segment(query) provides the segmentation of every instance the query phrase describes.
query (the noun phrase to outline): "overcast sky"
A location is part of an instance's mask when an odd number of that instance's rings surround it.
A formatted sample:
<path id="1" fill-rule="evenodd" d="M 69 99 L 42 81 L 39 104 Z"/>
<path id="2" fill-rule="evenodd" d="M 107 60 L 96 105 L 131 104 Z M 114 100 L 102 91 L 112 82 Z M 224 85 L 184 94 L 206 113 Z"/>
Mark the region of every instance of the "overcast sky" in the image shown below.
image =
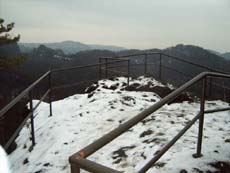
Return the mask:
<path id="1" fill-rule="evenodd" d="M 79 41 L 85 43 L 112 45 L 122 46 L 129 48 L 138 48 L 142 49 L 149 48 L 163 48 L 175 45 L 179 43 L 199 45 L 205 48 L 217 50 L 221 52 L 230 51 L 230 0 L 0 0 L 0 17 L 4 18 L 7 22 L 15 22 L 15 26 L 14 33 L 21 33 L 21 42 L 55 42 L 67 40 Z"/>

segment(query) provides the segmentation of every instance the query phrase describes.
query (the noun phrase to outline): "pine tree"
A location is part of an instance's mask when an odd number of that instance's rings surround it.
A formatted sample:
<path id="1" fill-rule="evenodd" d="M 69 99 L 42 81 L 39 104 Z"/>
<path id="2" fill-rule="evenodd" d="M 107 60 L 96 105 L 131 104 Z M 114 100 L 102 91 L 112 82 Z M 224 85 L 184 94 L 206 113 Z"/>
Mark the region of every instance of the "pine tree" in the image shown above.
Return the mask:
<path id="1" fill-rule="evenodd" d="M 3 46 L 16 43 L 19 41 L 20 37 L 20 35 L 13 37 L 8 33 L 14 28 L 14 23 L 7 24 L 6 26 L 3 25 L 4 21 L 4 20 L 0 18 L 0 46 Z M 17 66 L 19 65 L 26 60 L 26 56 L 22 55 L 21 55 L 17 57 L 9 57 L 11 58 L 2 57 L 2 55 L 0 55 L 0 69 L 8 68 Z"/>

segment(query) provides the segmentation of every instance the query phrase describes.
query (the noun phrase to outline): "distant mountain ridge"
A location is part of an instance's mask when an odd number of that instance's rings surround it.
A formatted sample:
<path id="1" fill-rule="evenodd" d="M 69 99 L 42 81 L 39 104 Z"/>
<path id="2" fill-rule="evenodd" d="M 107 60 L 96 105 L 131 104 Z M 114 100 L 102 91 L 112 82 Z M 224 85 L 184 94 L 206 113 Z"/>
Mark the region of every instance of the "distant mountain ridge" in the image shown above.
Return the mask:
<path id="1" fill-rule="evenodd" d="M 228 60 L 230 60 L 230 52 L 221 53 L 217 51 L 211 50 L 207 50 L 210 52 L 217 55 L 222 57 Z"/>
<path id="2" fill-rule="evenodd" d="M 221 56 L 225 58 L 226 59 L 230 60 L 230 52 L 227 52 L 221 55 Z"/>
<path id="3" fill-rule="evenodd" d="M 229 67 L 230 63 L 230 61 L 223 57 L 222 54 L 220 55 L 215 54 L 215 53 L 201 47 L 192 45 L 187 45 L 179 44 L 175 46 L 168 48 L 164 50 L 162 50 L 168 54 L 173 55 L 174 55 L 181 58 L 179 59 L 182 59 L 187 60 L 198 64 L 206 66 L 211 68 L 216 69 L 227 72 L 229 73 L 230 71 Z M 179 68 L 183 65 L 179 64 L 178 63 L 178 68 Z M 192 71 L 192 66 L 189 68 L 191 68 L 190 71 Z M 189 67 L 188 67 L 184 70 L 188 70 Z"/>
<path id="4" fill-rule="evenodd" d="M 89 44 L 85 44 L 80 42 L 72 41 L 63 41 L 63 42 L 45 43 L 20 43 L 18 44 L 20 48 L 21 51 L 27 53 L 31 52 L 34 48 L 38 48 L 40 45 L 44 45 L 49 48 L 54 49 L 60 49 L 66 54 L 73 54 L 77 53 L 81 51 L 92 50 L 96 49 L 101 50 L 108 50 L 116 52 L 119 51 L 124 50 L 127 48 L 117 46 L 103 45 Z"/>

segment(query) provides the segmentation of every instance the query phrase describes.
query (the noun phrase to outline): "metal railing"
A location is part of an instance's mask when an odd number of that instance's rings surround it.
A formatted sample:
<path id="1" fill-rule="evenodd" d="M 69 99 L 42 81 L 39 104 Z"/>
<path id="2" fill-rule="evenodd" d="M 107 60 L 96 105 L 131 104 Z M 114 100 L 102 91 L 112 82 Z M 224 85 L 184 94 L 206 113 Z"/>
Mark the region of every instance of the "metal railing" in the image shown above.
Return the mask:
<path id="1" fill-rule="evenodd" d="M 29 105 L 30 111 L 23 121 L 15 131 L 8 141 L 4 145 L 4 149 L 7 150 L 13 142 L 19 133 L 20 131 L 26 123 L 29 118 L 31 121 L 31 135 L 32 145 L 34 146 L 36 142 L 35 140 L 34 125 L 34 112 L 38 107 L 43 100 L 49 95 L 50 115 L 51 117 L 52 115 L 52 110 L 51 91 L 51 71 L 49 71 L 44 74 L 37 80 L 26 89 L 13 100 L 2 109 L 1 108 L 0 115 L 0 119 L 1 121 L 6 118 L 5 115 L 10 109 L 11 109 L 25 97 L 29 97 Z M 38 103 L 34 106 L 33 107 L 32 96 L 33 96 L 32 93 L 33 89 L 47 77 L 48 77 L 49 82 L 49 89 L 45 92 Z"/>
<path id="2" fill-rule="evenodd" d="M 195 66 L 204 69 L 204 71 L 208 71 L 222 73 L 227 73 L 217 69 L 213 69 L 209 67 L 192 62 L 173 56 L 159 52 L 150 52 L 148 53 L 136 54 L 123 56 L 100 58 L 99 63 L 90 65 L 79 66 L 75 66 L 58 69 L 50 70 L 44 74 L 7 105 L 2 109 L 0 111 L 0 120 L 4 119 L 7 112 L 15 106 L 21 100 L 25 97 L 29 97 L 29 104 L 30 112 L 17 128 L 13 134 L 3 147 L 7 150 L 19 133 L 27 121 L 28 119 L 32 119 L 30 124 L 31 128 L 31 135 L 32 145 L 34 146 L 36 142 L 35 138 L 34 123 L 34 112 L 38 107 L 41 102 L 48 96 L 49 108 L 50 112 L 50 116 L 52 116 L 52 96 L 55 88 L 53 83 L 53 79 L 54 74 L 62 73 L 62 72 L 71 70 L 80 69 L 87 69 L 93 67 L 97 67 L 99 79 L 112 77 L 111 76 L 112 73 L 116 74 L 121 74 L 127 77 L 127 85 L 129 85 L 131 75 L 132 76 L 136 76 L 130 71 L 131 67 L 144 66 L 142 74 L 147 75 L 148 73 L 148 65 L 153 65 L 148 62 L 152 55 L 157 55 L 158 57 L 153 57 L 156 62 L 159 57 L 159 65 L 158 77 L 161 81 L 162 77 L 163 68 L 170 68 L 163 65 L 163 58 L 166 57 Z M 48 77 L 48 88 L 42 96 L 36 106 L 34 106 L 32 101 L 33 97 L 33 89 L 39 84 L 46 79 Z M 143 63 L 135 64 L 131 64 L 132 57 L 138 57 L 144 57 Z M 120 67 L 125 67 L 126 71 L 116 70 Z M 193 76 L 180 72 L 182 74 L 190 78 Z M 209 82 L 210 87 L 211 89 L 211 85 L 219 85 L 214 83 L 215 82 Z M 122 65 L 118 63 L 126 63 Z M 224 88 L 229 90 L 229 87 Z M 176 68 L 172 70 L 177 71 Z M 84 162 L 84 163 L 88 162 L 87 160 Z M 210 80 L 211 81 L 211 77 Z"/>
<path id="3" fill-rule="evenodd" d="M 122 75 L 127 77 L 127 84 L 129 87 L 130 75 L 130 59 L 124 58 L 119 58 L 115 57 L 117 58 L 111 57 L 101 57 L 103 58 L 99 58 L 99 77 L 101 80 L 102 76 L 102 71 L 106 72 L 105 73 L 105 78 L 108 78 L 109 74 L 108 74 L 109 72 L 118 73 L 122 74 Z M 110 62 L 117 62 L 115 61 L 120 60 L 121 62 L 125 62 L 128 64 L 122 65 L 108 66 L 112 63 Z M 113 70 L 113 68 L 121 67 L 123 66 L 127 67 L 127 68 L 126 72 L 116 71 L 118 70 Z"/>
<path id="4" fill-rule="evenodd" d="M 221 73 L 209 72 L 203 72 L 198 75 L 165 97 L 161 99 L 161 100 L 142 112 L 113 130 L 103 136 L 81 150 L 69 157 L 69 161 L 71 166 L 71 173 L 80 173 L 80 170 L 83 169 L 90 172 L 99 173 L 116 173 L 121 172 L 94 162 L 87 159 L 88 155 L 89 156 L 125 132 L 145 118 L 159 109 L 166 104 L 178 97 L 181 93 L 185 91 L 202 80 L 202 89 L 200 101 L 200 110 L 198 114 L 168 143 L 144 166 L 137 173 L 144 173 L 158 161 L 161 157 L 165 153 L 175 144 L 178 139 L 183 136 L 188 129 L 199 119 L 199 126 L 197 148 L 196 154 L 194 154 L 194 157 L 201 157 L 202 140 L 203 132 L 204 114 L 207 113 L 223 111 L 230 110 L 230 107 L 222 109 L 206 110 L 205 111 L 206 90 L 207 78 L 223 78 L 230 79 L 230 75 Z"/>
<path id="5" fill-rule="evenodd" d="M 164 53 L 160 52 L 149 52 L 145 53 L 133 54 L 125 55 L 112 57 L 115 58 L 129 58 L 139 56 L 144 56 L 144 63 L 146 68 L 145 69 L 147 68 L 147 61 L 150 55 L 159 55 L 160 63 L 161 65 L 163 57 L 164 56 L 169 57 L 176 60 L 192 65 L 205 69 L 206 69 L 206 71 L 216 72 L 220 73 L 224 73 L 225 74 L 226 72 L 221 70 L 212 68 L 205 65 L 203 65 L 196 63 L 193 62 L 188 60 L 182 59 L 178 57 Z M 147 71 L 146 69 L 145 71 Z"/>
<path id="6" fill-rule="evenodd" d="M 208 66 L 200 64 L 184 59 L 164 53 L 160 52 L 148 52 L 146 53 L 132 54 L 120 56 L 106 58 L 102 58 L 107 62 L 109 61 L 106 59 L 127 59 L 129 60 L 128 65 L 128 72 L 129 70 L 128 76 L 135 77 L 135 71 L 136 67 L 143 67 L 143 72 L 142 70 L 140 74 L 153 76 L 158 79 L 162 82 L 164 83 L 168 82 L 168 83 L 172 82 L 171 84 L 179 86 L 187 81 L 188 80 L 181 81 L 179 85 L 173 80 L 169 81 L 170 77 L 166 78 L 164 74 L 166 70 L 167 72 L 168 70 L 172 77 L 171 71 L 172 73 L 173 71 L 176 77 L 178 74 L 184 77 L 189 80 L 198 74 L 202 72 L 207 72 L 205 71 L 221 73 L 225 74 L 229 74 L 230 70 L 229 72 L 224 71 L 220 69 L 212 68 Z M 206 83 L 209 87 L 209 98 L 215 98 L 215 96 L 212 96 L 213 94 L 212 90 L 214 87 L 219 88 L 224 91 L 226 96 L 226 93 L 230 93 L 230 87 L 226 86 L 225 82 L 219 83 L 218 81 L 216 82 L 212 80 L 212 78 Z M 189 74 L 189 70 L 182 70 L 171 67 L 165 62 L 168 60 L 173 60 L 178 62 L 182 62 L 184 66 L 186 64 L 192 66 L 190 67 L 194 67 L 196 72 L 193 74 Z M 132 59 L 135 58 L 136 56 L 136 59 L 142 59 L 142 63 L 132 63 Z M 110 68 L 115 68 L 124 67 L 127 65 L 117 65 Z M 150 65 L 155 65 L 159 67 L 157 69 L 153 69 Z M 107 67 L 103 70 L 106 70 L 106 74 L 111 70 Z M 154 75 L 150 73 L 149 72 L 149 71 L 153 71 L 157 74 Z M 229 98 L 225 98 L 225 102 L 230 100 L 230 95 Z M 154 63 L 150 63 L 149 60 L 154 60 Z M 130 71 L 133 67 L 134 71 Z M 230 84 L 230 82 L 227 83 Z"/>

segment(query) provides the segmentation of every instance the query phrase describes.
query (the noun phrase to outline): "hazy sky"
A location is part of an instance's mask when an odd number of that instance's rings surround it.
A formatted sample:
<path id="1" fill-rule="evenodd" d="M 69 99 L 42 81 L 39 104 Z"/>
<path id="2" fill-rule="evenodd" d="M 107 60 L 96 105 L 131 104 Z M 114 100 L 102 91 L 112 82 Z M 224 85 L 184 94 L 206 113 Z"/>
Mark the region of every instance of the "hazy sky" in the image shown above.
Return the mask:
<path id="1" fill-rule="evenodd" d="M 53 42 L 67 40 L 73 40 L 88 43 L 112 45 L 123 46 L 129 48 L 163 48 L 181 43 L 198 45 L 210 49 L 218 50 L 222 52 L 226 51 L 230 51 L 230 0 L 0 0 L 0 17 L 4 18 L 7 22 L 15 22 L 15 26 L 14 33 L 21 33 L 21 42 Z"/>

